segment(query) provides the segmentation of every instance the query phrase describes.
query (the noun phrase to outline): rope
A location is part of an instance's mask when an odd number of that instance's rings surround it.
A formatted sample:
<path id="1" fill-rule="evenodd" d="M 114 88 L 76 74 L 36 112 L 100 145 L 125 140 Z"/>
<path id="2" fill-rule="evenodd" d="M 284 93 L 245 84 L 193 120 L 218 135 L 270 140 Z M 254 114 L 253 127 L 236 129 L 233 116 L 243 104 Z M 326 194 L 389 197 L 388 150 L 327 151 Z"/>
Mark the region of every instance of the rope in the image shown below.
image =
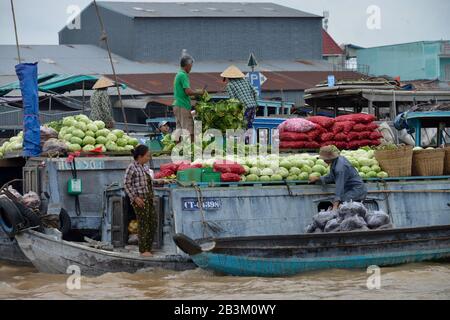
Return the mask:
<path id="1" fill-rule="evenodd" d="M 17 28 L 15 12 L 13 0 L 10 0 L 12 13 L 14 26 L 15 35 L 16 43 L 17 52 L 19 64 L 21 63 L 20 49 L 19 44 Z"/>
<path id="2" fill-rule="evenodd" d="M 206 221 L 205 214 L 203 210 L 203 196 L 200 187 L 194 184 L 193 185 L 193 186 L 197 194 L 197 196 L 198 204 L 202 220 L 203 232 L 203 238 L 206 238 L 206 230 L 209 230 L 212 234 L 219 233 L 223 231 L 223 228 L 221 227 L 216 223 L 208 221 Z"/>
<path id="3" fill-rule="evenodd" d="M 105 42 L 106 47 L 108 52 L 109 58 L 111 65 L 115 83 L 118 94 L 120 106 L 121 106 L 122 114 L 124 120 L 125 128 L 126 133 L 129 134 L 127 118 L 125 112 L 123 105 L 122 98 L 119 86 L 119 84 L 112 57 L 112 56 L 108 41 L 107 33 L 106 33 L 102 17 L 101 17 L 98 6 L 96 0 L 93 1 L 95 7 L 97 16 L 100 24 L 101 30 L 102 35 L 100 40 Z"/>

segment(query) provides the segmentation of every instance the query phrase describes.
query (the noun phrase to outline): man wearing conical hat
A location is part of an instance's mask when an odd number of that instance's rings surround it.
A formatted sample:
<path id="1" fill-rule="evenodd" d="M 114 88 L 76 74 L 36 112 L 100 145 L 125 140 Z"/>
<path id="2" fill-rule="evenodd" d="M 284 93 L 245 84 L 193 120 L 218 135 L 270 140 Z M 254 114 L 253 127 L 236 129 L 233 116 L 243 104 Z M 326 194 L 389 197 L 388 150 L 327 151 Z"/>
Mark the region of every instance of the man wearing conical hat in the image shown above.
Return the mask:
<path id="1" fill-rule="evenodd" d="M 256 115 L 257 107 L 257 91 L 250 83 L 245 77 L 245 76 L 236 66 L 232 65 L 225 70 L 220 76 L 225 79 L 223 80 L 228 82 L 226 86 L 226 90 L 230 98 L 239 100 L 246 108 L 245 114 L 245 118 L 247 122 L 247 129 L 252 128 L 254 119 Z"/>
<path id="2" fill-rule="evenodd" d="M 108 94 L 107 89 L 115 85 L 112 81 L 107 78 L 103 77 L 97 81 L 93 87 L 94 92 L 90 99 L 91 110 L 90 119 L 94 121 L 100 120 L 104 122 L 107 128 L 114 128 L 114 122 L 112 112 L 112 106 L 110 98 Z"/>

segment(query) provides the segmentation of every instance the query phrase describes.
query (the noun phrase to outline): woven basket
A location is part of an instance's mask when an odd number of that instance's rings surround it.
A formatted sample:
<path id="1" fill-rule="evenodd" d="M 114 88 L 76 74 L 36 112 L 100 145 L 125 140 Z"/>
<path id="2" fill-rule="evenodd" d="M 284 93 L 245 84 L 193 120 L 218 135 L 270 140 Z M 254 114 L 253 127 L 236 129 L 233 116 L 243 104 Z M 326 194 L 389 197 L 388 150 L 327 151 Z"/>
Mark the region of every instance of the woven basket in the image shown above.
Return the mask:
<path id="1" fill-rule="evenodd" d="M 444 174 L 446 175 L 450 175 L 450 147 L 448 147 L 444 149 L 445 151 L 444 170 Z"/>
<path id="2" fill-rule="evenodd" d="M 377 150 L 375 153 L 375 158 L 379 163 L 382 170 L 388 173 L 390 177 L 407 177 L 411 176 L 412 170 L 412 166 L 413 148 L 408 146 L 402 147 L 396 150 Z"/>
<path id="3" fill-rule="evenodd" d="M 412 172 L 414 176 L 440 176 L 444 174 L 444 169 L 445 149 L 434 149 L 432 150 L 424 150 L 414 151 L 413 156 L 412 168 Z"/>

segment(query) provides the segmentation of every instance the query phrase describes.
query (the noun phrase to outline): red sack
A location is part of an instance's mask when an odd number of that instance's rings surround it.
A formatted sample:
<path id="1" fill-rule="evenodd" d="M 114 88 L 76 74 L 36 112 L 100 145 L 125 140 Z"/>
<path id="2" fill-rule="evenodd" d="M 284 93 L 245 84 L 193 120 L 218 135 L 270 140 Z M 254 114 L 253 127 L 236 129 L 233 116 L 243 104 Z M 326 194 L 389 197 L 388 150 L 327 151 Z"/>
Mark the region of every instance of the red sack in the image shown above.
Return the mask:
<path id="1" fill-rule="evenodd" d="M 308 149 L 318 149 L 320 148 L 320 144 L 318 142 L 314 142 L 315 141 L 311 142 L 306 142 L 305 144 L 305 148 Z"/>
<path id="2" fill-rule="evenodd" d="M 347 139 L 347 134 L 343 133 L 338 133 L 336 134 L 335 135 L 334 140 L 339 141 L 345 141 L 346 143 Z"/>
<path id="3" fill-rule="evenodd" d="M 237 163 L 233 162 L 222 161 L 218 161 L 216 162 L 215 162 L 213 167 L 216 172 L 227 173 L 233 173 L 239 175 L 245 174 L 245 170 L 243 166 Z"/>
<path id="4" fill-rule="evenodd" d="M 330 141 L 334 138 L 334 134 L 332 133 L 323 133 L 320 138 L 322 142 Z"/>
<path id="5" fill-rule="evenodd" d="M 280 140 L 283 141 L 309 141 L 310 139 L 310 138 L 307 134 L 303 133 L 291 132 L 282 132 L 284 133 L 280 134 Z"/>
<path id="6" fill-rule="evenodd" d="M 328 141 L 326 141 L 322 143 L 322 146 L 326 146 L 335 145 L 336 143 L 336 141 L 332 140 Z"/>
<path id="7" fill-rule="evenodd" d="M 358 140 L 359 140 L 359 134 L 360 133 L 352 131 L 354 132 L 350 132 L 347 136 L 347 142 Z"/>
<path id="8" fill-rule="evenodd" d="M 323 128 L 321 129 L 317 128 L 319 129 L 313 130 L 307 133 L 308 136 L 310 141 L 314 141 L 318 140 L 320 136 L 323 132 L 322 130 L 324 130 Z"/>
<path id="9" fill-rule="evenodd" d="M 383 137 L 383 136 L 380 132 L 376 131 L 375 131 L 371 133 L 369 137 L 372 140 L 377 140 Z"/>
<path id="10" fill-rule="evenodd" d="M 368 125 L 364 124 L 355 124 L 355 125 L 352 130 L 355 132 L 360 132 L 368 130 Z"/>
<path id="11" fill-rule="evenodd" d="M 364 127 L 366 128 L 365 130 L 369 131 L 373 131 L 379 129 L 379 127 L 375 122 L 374 124 L 373 122 L 368 124 Z"/>
<path id="12" fill-rule="evenodd" d="M 181 171 L 191 169 L 197 169 L 202 167 L 202 166 L 198 164 L 194 165 L 183 163 L 184 164 L 180 164 L 177 171 Z"/>
<path id="13" fill-rule="evenodd" d="M 355 124 L 356 123 L 351 121 L 347 121 L 345 122 L 336 122 L 333 126 L 333 131 L 335 134 L 340 133 L 349 133 L 353 128 Z"/>
<path id="14" fill-rule="evenodd" d="M 231 173 L 222 173 L 221 176 L 221 181 L 224 182 L 240 182 L 241 180 L 241 176 L 237 174 Z"/>
<path id="15" fill-rule="evenodd" d="M 376 120 L 376 118 L 374 115 L 358 113 L 359 114 L 352 114 L 340 116 L 335 119 L 336 122 L 344 122 L 351 121 L 357 123 L 368 123 L 372 122 Z"/>
<path id="16" fill-rule="evenodd" d="M 372 141 L 370 140 L 358 140 L 356 141 L 352 141 L 348 143 L 348 148 L 351 149 L 357 149 L 361 147 L 370 146 L 372 145 Z"/>
<path id="17" fill-rule="evenodd" d="M 377 146 L 381 145 L 381 141 L 379 140 L 371 140 L 371 145 L 373 146 Z"/>
<path id="18" fill-rule="evenodd" d="M 166 163 L 168 164 L 163 164 L 160 166 L 160 170 L 163 171 L 169 171 L 167 170 L 175 172 L 178 170 L 179 165 L 178 165 L 174 163 Z"/>
<path id="19" fill-rule="evenodd" d="M 357 140 L 363 140 L 370 139 L 370 137 L 372 133 L 371 131 L 364 131 L 359 133 L 359 139 Z"/>
<path id="20" fill-rule="evenodd" d="M 175 174 L 175 172 L 171 170 L 169 170 L 165 169 L 167 170 L 162 170 L 155 174 L 154 178 L 156 179 L 160 179 L 165 178 L 171 176 Z"/>
<path id="21" fill-rule="evenodd" d="M 281 141 L 280 144 L 280 149 L 304 149 L 307 142 L 301 141 Z"/>
<path id="22" fill-rule="evenodd" d="M 335 121 L 333 118 L 326 117 L 322 116 L 313 116 L 306 119 L 324 128 L 328 128 L 332 127 Z"/>
<path id="23" fill-rule="evenodd" d="M 345 141 L 336 141 L 335 144 L 336 147 L 341 150 L 344 150 L 348 148 L 348 143 Z"/>

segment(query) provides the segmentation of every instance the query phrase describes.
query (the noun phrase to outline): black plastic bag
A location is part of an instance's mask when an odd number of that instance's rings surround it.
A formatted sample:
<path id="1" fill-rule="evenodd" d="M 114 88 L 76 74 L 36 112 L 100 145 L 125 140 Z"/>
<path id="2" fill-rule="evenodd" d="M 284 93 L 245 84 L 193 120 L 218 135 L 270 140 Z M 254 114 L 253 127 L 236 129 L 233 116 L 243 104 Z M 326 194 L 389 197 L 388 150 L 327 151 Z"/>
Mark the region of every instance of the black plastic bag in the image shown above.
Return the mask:
<path id="1" fill-rule="evenodd" d="M 331 220 L 336 218 L 337 216 L 337 212 L 333 211 L 323 211 L 313 216 L 313 220 L 316 225 L 317 226 L 323 230 L 328 222 Z"/>
<path id="2" fill-rule="evenodd" d="M 329 232 L 338 232 L 340 229 L 340 223 L 337 218 L 336 218 L 327 222 L 326 226 L 325 227 L 324 231 L 328 233 Z"/>
<path id="3" fill-rule="evenodd" d="M 358 215 L 363 218 L 367 215 L 367 210 L 363 204 L 359 202 L 344 202 L 340 207 L 338 212 L 339 218 L 340 216 L 343 220 L 344 219 Z"/>
<path id="4" fill-rule="evenodd" d="M 365 219 L 369 228 L 372 229 L 376 229 L 382 226 L 386 225 L 390 223 L 390 220 L 389 215 L 382 211 L 375 211 L 367 214 Z"/>
<path id="5" fill-rule="evenodd" d="M 365 221 L 361 216 L 355 215 L 356 216 L 349 217 L 343 220 L 341 224 L 340 225 L 340 231 L 346 232 L 350 231 L 354 231 L 360 229 L 364 227 L 368 227 Z"/>

